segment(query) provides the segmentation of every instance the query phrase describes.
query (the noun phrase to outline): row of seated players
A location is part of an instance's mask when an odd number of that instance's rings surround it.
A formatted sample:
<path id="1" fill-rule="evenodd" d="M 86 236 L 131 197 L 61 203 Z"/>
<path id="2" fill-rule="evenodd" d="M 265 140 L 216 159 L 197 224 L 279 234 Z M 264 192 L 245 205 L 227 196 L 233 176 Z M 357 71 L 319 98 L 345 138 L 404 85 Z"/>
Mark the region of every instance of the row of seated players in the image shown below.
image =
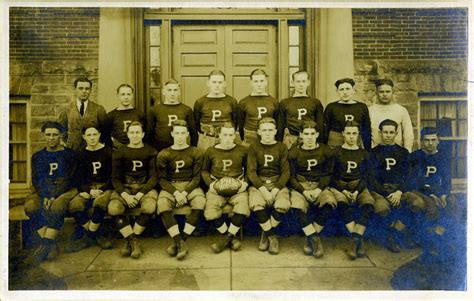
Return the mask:
<path id="1" fill-rule="evenodd" d="M 265 117 L 258 122 L 259 142 L 246 147 L 235 143 L 236 132 L 232 123 L 224 123 L 219 130 L 220 142 L 203 153 L 200 149 L 188 145 L 189 130 L 184 119 L 172 122 L 173 145 L 159 152 L 143 142 L 144 135 L 143 126 L 135 121 L 126 129 L 130 143 L 114 151 L 100 143 L 100 132 L 94 127 L 85 128 L 82 135 L 88 146 L 79 154 L 61 145 L 62 125 L 53 121 L 46 122 L 42 128 L 47 144 L 46 148 L 34 154 L 32 160 L 32 176 L 35 192 L 25 201 L 25 210 L 41 239 L 41 243 L 26 260 L 26 264 L 37 265 L 57 250 L 56 237 L 64 221 L 64 216 L 68 211 L 86 231 L 86 236 L 77 242 L 78 248 L 71 247 L 73 251 L 84 247 L 86 240 L 96 240 L 103 248 L 111 248 L 111 242 L 96 234 L 107 213 L 113 217 L 119 231 L 126 241 L 120 254 L 138 259 L 142 252 L 138 239 L 152 215 L 159 214 L 173 242 L 167 249 L 168 254 L 182 260 L 189 252 L 185 242 L 195 229 L 199 217 L 203 212 L 205 218 L 213 223 L 222 237 L 210 247 L 218 254 L 227 247 L 237 251 L 242 244 L 237 234 L 244 220 L 253 212 L 262 230 L 258 249 L 273 254 L 279 254 L 279 240 L 274 231 L 290 208 L 297 210 L 300 226 L 305 235 L 304 252 L 317 258 L 324 255 L 320 234 L 333 210 L 337 209 L 342 212 L 343 221 L 350 235 L 350 247 L 345 251 L 352 260 L 363 255 L 362 241 L 368 223 L 374 213 L 384 216 L 382 227 L 388 228 L 388 247 L 396 253 L 401 249 L 392 235 L 397 232 L 430 231 L 425 237 L 434 237 L 443 235 L 439 217 L 446 205 L 450 190 L 450 159 L 438 150 L 439 138 L 435 128 L 424 128 L 421 132 L 421 149 L 409 154 L 407 150 L 393 142 L 397 132 L 397 123 L 392 120 L 385 120 L 379 125 L 383 143 L 368 152 L 358 145 L 359 127 L 355 121 L 348 121 L 343 128 L 344 145 L 333 149 L 317 141 L 319 134 L 318 125 L 313 121 L 304 122 L 300 130 L 301 142 L 289 149 L 275 138 L 277 130 L 274 118 Z M 236 178 L 243 185 L 231 196 L 220 196 L 214 187 L 216 180 L 224 177 Z M 172 210 L 188 204 L 191 209 L 181 233 Z M 222 209 L 227 203 L 233 207 L 230 223 L 226 223 L 222 215 Z M 133 223 L 126 213 L 127 209 L 141 206 L 141 212 Z M 307 212 L 311 205 L 317 214 L 310 221 Z M 207 194 L 200 186 L 201 178 L 208 188 Z M 89 203 L 93 208 L 92 216 L 86 214 Z M 433 239 L 429 243 L 434 252 L 440 247 L 432 244 Z M 394 215 L 395 210 L 404 213 Z"/>

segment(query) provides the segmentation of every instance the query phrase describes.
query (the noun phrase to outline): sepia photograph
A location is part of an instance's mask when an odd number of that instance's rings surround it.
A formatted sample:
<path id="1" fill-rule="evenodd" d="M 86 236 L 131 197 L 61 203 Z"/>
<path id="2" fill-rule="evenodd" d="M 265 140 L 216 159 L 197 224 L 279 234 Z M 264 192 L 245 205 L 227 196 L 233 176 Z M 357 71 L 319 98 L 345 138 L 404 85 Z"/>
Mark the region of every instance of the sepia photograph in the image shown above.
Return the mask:
<path id="1" fill-rule="evenodd" d="M 163 4 L 154 3 L 34 2 L 12 2 L 3 5 L 5 42 L 3 94 L 9 131 L 2 136 L 3 202 L 2 250 L 3 296 L 7 300 L 57 298 L 71 292 L 78 299 L 84 291 L 103 291 L 96 298 L 138 298 L 140 292 L 162 297 L 196 293 L 225 293 L 218 298 L 277 298 L 279 292 L 315 299 L 321 293 L 403 294 L 466 297 L 472 287 L 468 287 L 468 158 L 469 18 L 472 2 L 402 4 L 393 3 L 285 2 Z"/>

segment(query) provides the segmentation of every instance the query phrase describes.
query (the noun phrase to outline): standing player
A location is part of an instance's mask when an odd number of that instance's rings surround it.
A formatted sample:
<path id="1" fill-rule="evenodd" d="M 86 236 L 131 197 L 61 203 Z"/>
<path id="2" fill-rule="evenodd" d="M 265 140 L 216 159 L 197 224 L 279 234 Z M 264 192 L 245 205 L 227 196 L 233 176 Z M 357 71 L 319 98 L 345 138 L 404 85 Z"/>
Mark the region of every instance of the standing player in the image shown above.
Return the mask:
<path id="1" fill-rule="evenodd" d="M 192 146 L 196 146 L 197 142 L 197 132 L 195 128 L 194 116 L 191 108 L 181 102 L 180 84 L 175 79 L 170 79 L 164 84 L 163 91 L 163 100 L 150 109 L 147 119 L 147 141 L 159 151 L 171 146 L 173 143 L 173 139 L 171 135 L 172 127 L 171 125 L 173 121 L 180 120 L 185 120 L 189 126 L 190 138 L 190 142 Z"/>
<path id="2" fill-rule="evenodd" d="M 158 212 L 161 216 L 163 223 L 174 242 L 167 250 L 169 256 L 176 256 L 178 260 L 184 259 L 188 253 L 188 248 L 185 241 L 192 233 L 195 229 L 200 216 L 204 209 L 206 201 L 203 190 L 199 187 L 202 162 L 202 152 L 198 148 L 187 145 L 187 139 L 189 135 L 188 126 L 185 120 L 177 120 L 172 122 L 172 135 L 174 142 L 172 146 L 161 151 L 158 155 L 156 162 L 156 168 L 159 174 L 159 183 L 162 189 L 158 197 Z M 179 227 L 173 215 L 173 209 L 184 206 L 185 205 L 190 205 L 192 210 L 187 219 L 182 233 L 180 233 Z"/>
<path id="3" fill-rule="evenodd" d="M 280 112 L 279 103 L 275 98 L 268 94 L 267 90 L 268 80 L 268 76 L 263 69 L 256 69 L 251 72 L 250 77 L 252 90 L 250 95 L 239 101 L 239 126 L 240 136 L 245 145 L 247 146 L 258 142 L 257 130 L 258 128 L 258 121 L 264 117 L 271 117 L 278 121 Z"/>
<path id="4" fill-rule="evenodd" d="M 145 125 L 145 117 L 142 112 L 134 107 L 134 90 L 129 84 L 121 84 L 117 89 L 117 95 L 120 102 L 119 106 L 107 114 L 107 130 L 112 140 L 114 149 L 118 149 L 123 145 L 128 145 L 129 141 L 127 134 L 127 128 L 133 121 L 137 121 Z"/>
<path id="5" fill-rule="evenodd" d="M 85 143 L 82 137 L 82 129 L 86 126 L 94 126 L 104 133 L 106 128 L 106 112 L 103 106 L 89 100 L 92 89 L 92 81 L 85 77 L 79 77 L 74 81 L 75 95 L 75 100 L 69 103 L 63 111 L 59 115 L 59 121 L 65 130 L 64 140 L 67 147 L 77 151 L 84 149 Z M 110 137 L 105 137 L 105 134 L 101 140 L 107 144 L 110 144 Z"/>
<path id="6" fill-rule="evenodd" d="M 46 142 L 45 148 L 33 154 L 32 159 L 32 182 L 35 192 L 28 197 L 25 202 L 25 212 L 30 218 L 31 222 L 41 239 L 41 245 L 31 254 L 26 258 L 26 263 L 34 266 L 38 265 L 47 258 L 50 252 L 57 249 L 56 238 L 64 222 L 64 216 L 67 211 L 69 203 L 78 192 L 76 185 L 77 181 L 76 174 L 76 153 L 72 150 L 61 145 L 61 136 L 65 131 L 60 123 L 52 121 L 46 121 L 41 128 Z"/>
<path id="7" fill-rule="evenodd" d="M 447 217 L 446 206 L 451 200 L 450 196 L 451 184 L 451 162 L 449 154 L 438 149 L 440 141 L 438 130 L 432 127 L 426 127 L 421 130 L 421 148 L 410 155 L 410 162 L 412 170 L 412 176 L 410 180 L 414 183 L 414 193 L 423 199 L 425 206 L 425 213 L 427 219 L 422 227 L 422 232 L 420 236 L 424 238 L 423 247 L 425 255 L 436 258 L 445 258 L 451 254 L 446 254 L 447 240 L 451 236 Z"/>
<path id="8" fill-rule="evenodd" d="M 344 139 L 342 133 L 345 123 L 349 121 L 356 121 L 360 126 L 359 145 L 363 146 L 366 150 L 370 150 L 371 146 L 371 124 L 367 105 L 353 99 L 355 92 L 355 80 L 348 78 L 344 78 L 336 81 L 335 84 L 340 100 L 328 104 L 324 112 L 323 142 L 332 147 L 339 146 L 344 143 Z"/>
<path id="9" fill-rule="evenodd" d="M 261 142 L 250 145 L 248 150 L 247 167 L 247 177 L 252 185 L 249 189 L 249 207 L 255 214 L 262 229 L 261 239 L 259 245 L 259 250 L 264 251 L 268 250 L 270 254 L 279 254 L 279 242 L 274 230 L 280 223 L 283 215 L 289 210 L 290 206 L 289 190 L 286 185 L 290 177 L 290 169 L 288 161 L 288 149 L 283 143 L 277 142 L 275 138 L 277 131 L 276 123 L 274 119 L 269 117 L 263 117 L 258 124 L 258 133 Z M 269 217 L 266 207 L 273 208 Z"/>
<path id="10" fill-rule="evenodd" d="M 319 133 L 317 122 L 311 121 L 304 121 L 300 128 L 300 137 L 302 143 L 292 147 L 289 152 L 289 159 L 291 170 L 291 178 L 290 180 L 292 188 L 290 192 L 291 208 L 297 209 L 299 223 L 306 237 L 304 248 L 304 252 L 317 258 L 323 256 L 324 252 L 322 243 L 319 234 L 323 229 L 328 218 L 337 205 L 336 199 L 333 194 L 328 188 L 332 171 L 333 159 L 333 151 L 327 145 L 318 143 L 317 140 Z M 317 206 L 316 219 L 314 223 L 308 221 L 307 212 L 309 205 Z"/>
<path id="11" fill-rule="evenodd" d="M 305 71 L 301 70 L 292 74 L 295 91 L 292 97 L 285 99 L 281 101 L 280 120 L 279 124 L 281 128 L 279 131 L 279 135 L 283 135 L 283 141 L 289 148 L 298 141 L 300 126 L 306 121 L 312 120 L 316 122 L 318 126 L 318 131 L 322 131 L 323 127 L 323 107 L 321 103 L 318 99 L 309 97 L 307 91 L 310 84 L 310 79 L 308 73 Z"/>
<path id="12" fill-rule="evenodd" d="M 112 160 L 112 183 L 115 191 L 111 194 L 111 199 L 108 205 L 108 213 L 114 217 L 118 228 L 123 237 L 126 239 L 126 243 L 120 252 L 122 256 L 130 256 L 135 259 L 140 257 L 142 250 L 138 242 L 138 237 L 144 230 L 151 215 L 155 214 L 158 193 L 154 188 L 157 183 L 157 178 L 155 166 L 155 160 L 157 153 L 153 147 L 143 143 L 144 133 L 142 124 L 138 122 L 132 122 L 127 129 L 127 133 L 130 143 L 122 147 L 113 153 Z M 134 208 L 140 207 L 141 211 L 133 226 L 125 212 L 127 208 Z"/>
<path id="13" fill-rule="evenodd" d="M 407 109 L 399 104 L 393 102 L 394 95 L 393 94 L 393 84 L 392 80 L 377 80 L 375 84 L 377 92 L 378 103 L 369 107 L 369 111 L 371 123 L 372 143 L 373 148 L 381 142 L 379 127 L 380 122 L 386 119 L 390 119 L 398 123 L 398 130 L 395 139 L 395 143 L 404 147 L 410 152 L 412 150 L 414 138 L 412 123 Z"/>
<path id="14" fill-rule="evenodd" d="M 208 148 L 204 156 L 203 166 L 201 174 L 204 181 L 209 188 L 206 194 L 206 205 L 204 213 L 205 219 L 212 222 L 216 228 L 223 236 L 220 240 L 210 246 L 215 253 L 220 253 L 230 244 L 232 250 L 238 250 L 241 245 L 240 239 L 236 236 L 243 223 L 244 219 L 250 215 L 250 211 L 248 203 L 248 194 L 247 190 L 248 184 L 244 178 L 244 169 L 247 159 L 247 150 L 244 146 L 235 144 L 236 131 L 232 124 L 228 122 L 223 124 L 219 132 L 219 143 L 213 147 Z M 214 184 L 221 179 L 228 177 L 239 180 L 242 183 L 240 189 L 232 195 L 223 195 L 214 188 Z M 228 227 L 222 215 L 222 208 L 227 204 L 231 204 L 233 208 L 232 212 L 233 214 Z"/>
<path id="15" fill-rule="evenodd" d="M 335 149 L 333 176 L 330 190 L 334 195 L 337 201 L 337 205 L 341 210 L 346 227 L 350 234 L 351 240 L 351 246 L 345 251 L 351 260 L 363 255 L 362 247 L 363 237 L 369 220 L 374 210 L 374 205 L 375 201 L 368 190 L 365 182 L 369 155 L 367 151 L 358 146 L 359 126 L 355 121 L 348 121 L 344 126 L 342 134 L 344 139 L 343 145 Z M 360 211 L 360 216 L 356 218 L 354 214 L 354 209 L 353 204 L 357 204 Z"/>
<path id="16" fill-rule="evenodd" d="M 221 126 L 224 122 L 231 122 L 236 128 L 238 123 L 238 105 L 236 99 L 224 93 L 226 85 L 225 74 L 220 70 L 216 69 L 210 72 L 207 84 L 210 93 L 196 100 L 194 107 L 194 116 L 196 124 L 196 127 L 199 133 L 198 147 L 203 151 L 217 143 L 217 128 Z"/>
<path id="17" fill-rule="evenodd" d="M 111 174 L 112 166 L 112 149 L 99 142 L 101 134 L 97 128 L 93 127 L 89 127 L 83 129 L 83 138 L 86 142 L 87 146 L 84 150 L 80 152 L 78 160 L 79 164 L 82 183 L 80 193 L 73 198 L 69 205 L 69 209 L 78 224 L 86 231 L 84 236 L 70 245 L 64 250 L 67 252 L 76 252 L 92 245 L 95 241 L 104 249 L 110 249 L 112 246 L 112 242 L 106 238 L 97 234 L 98 229 L 103 221 L 112 192 Z M 90 206 L 92 202 L 93 212 L 90 219 L 86 211 Z"/>

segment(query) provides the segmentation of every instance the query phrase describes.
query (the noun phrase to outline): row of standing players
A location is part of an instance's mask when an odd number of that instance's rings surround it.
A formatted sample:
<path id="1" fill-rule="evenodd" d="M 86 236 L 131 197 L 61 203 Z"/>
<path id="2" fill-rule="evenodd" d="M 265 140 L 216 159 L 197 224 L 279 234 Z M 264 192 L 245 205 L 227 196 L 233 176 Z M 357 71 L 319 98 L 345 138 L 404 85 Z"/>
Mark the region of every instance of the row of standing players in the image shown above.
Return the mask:
<path id="1" fill-rule="evenodd" d="M 241 243 L 236 235 L 245 219 L 253 210 L 262 229 L 262 236 L 258 249 L 278 254 L 278 239 L 273 230 L 291 206 L 299 211 L 298 219 L 307 238 L 304 247 L 305 253 L 319 257 L 323 255 L 323 247 L 319 236 L 332 209 L 342 210 L 345 224 L 351 235 L 352 246 L 346 252 L 353 260 L 363 253 L 362 238 L 368 221 L 373 212 L 386 215 L 405 202 L 412 213 L 426 212 L 432 221 L 437 212 L 436 207 L 444 207 L 449 193 L 449 166 L 445 157 L 441 161 L 437 151 L 438 135 L 432 129 L 422 135 L 422 149 L 408 156 L 408 151 L 396 143 L 400 128 L 399 123 L 392 120 L 378 129 L 383 143 L 371 153 L 379 160 L 379 167 L 369 165 L 368 153 L 360 145 L 359 135 L 361 126 L 351 118 L 345 122 L 337 138 L 342 146 L 334 150 L 317 141 L 320 127 L 316 121 L 301 121 L 296 135 L 291 134 L 294 141 L 301 139 L 290 151 L 289 160 L 287 146 L 277 141 L 278 123 L 273 118 L 262 118 L 257 121 L 254 144 L 247 141 L 245 134 L 243 144 L 250 144 L 248 155 L 244 146 L 234 144 L 236 134 L 233 121 L 223 123 L 212 133 L 203 131 L 201 138 L 221 138 L 207 150 L 201 163 L 202 152 L 187 143 L 192 128 L 185 121 L 168 117 L 173 144 L 159 152 L 143 143 L 144 127 L 135 121 L 128 124 L 126 134 L 129 141 L 114 152 L 109 175 L 106 167 L 112 151 L 99 142 L 100 130 L 98 126 L 85 127 L 82 136 L 87 145 L 80 160 L 86 171 L 80 178 L 86 181 L 78 186 L 77 174 L 72 174 L 74 169 L 66 157 L 75 158 L 75 153 L 59 144 L 63 128 L 59 123 L 47 123 L 43 128 L 47 141 L 47 147 L 33 156 L 33 184 L 37 190 L 26 202 L 25 209 L 33 221 L 37 221 L 38 234 L 42 237 L 42 243 L 29 258 L 28 262 L 39 264 L 55 247 L 55 237 L 62 223 L 64 213 L 69 210 L 87 232 L 85 238 L 71 246 L 71 250 L 83 248 L 93 237 L 104 247 L 110 247 L 110 242 L 96 233 L 106 212 L 115 217 L 120 233 L 128 240 L 121 254 L 137 258 L 142 254 L 137 238 L 143 231 L 151 214 L 159 213 L 174 242 L 166 251 L 182 260 L 188 252 L 185 240 L 194 230 L 198 217 L 203 211 L 207 220 L 212 220 L 218 231 L 226 235 L 212 246 L 213 251 L 219 252 L 229 245 L 236 251 Z M 230 198 L 220 196 L 213 188 L 214 181 L 224 176 L 239 178 L 243 184 L 241 190 Z M 192 209 L 181 234 L 171 211 L 187 203 Z M 125 213 L 126 208 L 132 208 L 139 205 L 142 209 L 133 226 Z M 228 226 L 222 217 L 222 208 L 226 202 L 233 205 L 233 215 Z M 390 230 L 406 231 L 405 225 L 400 219 L 386 218 Z M 317 208 L 316 221 L 309 222 L 306 212 L 310 203 Z M 399 247 L 393 237 L 388 235 L 389 249 L 399 252 Z M 417 172 L 408 178 L 417 186 L 407 186 L 406 167 Z M 199 186 L 201 175 L 209 189 L 206 195 Z M 88 217 L 85 211 L 89 202 L 94 208 L 92 216 Z M 354 204 L 358 204 L 361 214 L 356 219 Z M 161 190 L 159 194 L 155 188 L 157 181 Z M 374 175 L 367 183 L 365 175 Z M 366 184 L 374 185 L 370 193 Z M 378 159 L 375 154 L 377 149 L 381 149 Z M 289 179 L 291 190 L 286 187 Z"/>

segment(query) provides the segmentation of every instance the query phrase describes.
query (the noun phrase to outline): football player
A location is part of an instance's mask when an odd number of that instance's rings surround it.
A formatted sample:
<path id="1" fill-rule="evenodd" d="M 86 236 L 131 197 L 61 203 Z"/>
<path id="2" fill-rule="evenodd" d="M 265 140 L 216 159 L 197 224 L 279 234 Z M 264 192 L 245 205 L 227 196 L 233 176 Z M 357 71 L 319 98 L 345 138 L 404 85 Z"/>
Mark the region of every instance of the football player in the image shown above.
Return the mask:
<path id="1" fill-rule="evenodd" d="M 126 241 L 125 246 L 120 250 L 121 256 L 130 256 L 135 259 L 139 258 L 142 254 L 142 250 L 137 238 L 144 230 L 151 215 L 155 214 L 158 194 L 155 188 L 158 181 L 156 173 L 155 160 L 157 153 L 155 149 L 151 146 L 143 143 L 144 133 L 142 124 L 135 121 L 130 124 L 127 130 L 127 135 L 130 141 L 128 145 L 124 145 L 112 154 L 112 182 L 114 190 L 108 205 L 108 211 L 109 215 L 113 216 L 120 232 Z M 133 226 L 126 213 L 126 209 L 137 208 L 141 208 L 141 212 L 138 216 Z"/>
<path id="2" fill-rule="evenodd" d="M 394 87 L 392 80 L 379 80 L 375 81 L 378 102 L 369 107 L 369 111 L 372 130 L 371 129 L 372 137 L 372 148 L 379 144 L 380 144 L 382 137 L 380 136 L 379 127 L 380 122 L 386 119 L 390 119 L 398 123 L 398 127 L 397 134 L 395 138 L 395 143 L 404 147 L 410 152 L 412 151 L 414 136 L 412 124 L 409 113 L 406 108 L 394 102 L 393 85 Z"/>
<path id="3" fill-rule="evenodd" d="M 354 100 L 355 88 L 355 80 L 348 78 L 344 78 L 336 81 L 335 84 L 340 99 L 335 102 L 329 103 L 325 109 L 324 113 L 323 142 L 332 147 L 340 146 L 344 143 L 344 139 L 342 133 L 345 123 L 349 121 L 354 121 L 359 124 L 360 130 L 359 140 L 358 144 L 368 150 L 371 148 L 371 124 L 367 105 L 361 102 Z"/>
<path id="4" fill-rule="evenodd" d="M 317 258 L 323 256 L 324 252 L 322 243 L 319 236 L 325 225 L 328 218 L 337 205 L 336 199 L 328 187 L 332 171 L 333 159 L 333 150 L 326 145 L 316 141 L 319 135 L 318 124 L 311 120 L 302 122 L 299 130 L 302 143 L 293 146 L 289 152 L 289 159 L 291 170 L 291 176 L 290 181 L 292 188 L 290 192 L 291 208 L 297 209 L 299 223 L 306 237 L 304 247 L 305 254 L 312 255 Z M 307 211 L 310 205 L 315 206 L 317 209 L 315 221 L 312 223 L 308 220 Z"/>
<path id="5" fill-rule="evenodd" d="M 112 149 L 99 142 L 101 134 L 97 128 L 92 126 L 83 129 L 83 138 L 86 142 L 86 148 L 79 153 L 78 161 L 82 183 L 79 194 L 74 197 L 69 204 L 69 209 L 78 225 L 85 229 L 85 235 L 80 239 L 75 241 L 70 245 L 65 248 L 65 252 L 76 252 L 90 246 L 95 242 L 104 249 L 110 249 L 113 243 L 105 237 L 97 234 L 99 228 L 104 219 L 112 192 L 111 174 L 112 164 Z M 91 218 L 88 217 L 87 210 L 91 204 L 93 208 L 93 212 Z"/>
<path id="6" fill-rule="evenodd" d="M 106 124 L 107 130 L 112 140 L 114 150 L 115 149 L 119 149 L 122 145 L 126 145 L 130 142 L 127 136 L 127 128 L 134 120 L 145 124 L 145 117 L 142 112 L 134 107 L 134 90 L 129 84 L 121 84 L 117 89 L 117 96 L 120 102 L 118 107 L 107 113 Z"/>
<path id="7" fill-rule="evenodd" d="M 237 129 L 238 121 L 238 105 L 236 99 L 229 95 L 225 94 L 226 81 L 225 80 L 225 75 L 221 70 L 215 69 L 209 73 L 207 84 L 209 90 L 208 94 L 197 99 L 194 105 L 194 116 L 196 124 L 196 127 L 199 133 L 198 143 L 198 147 L 203 151 L 217 143 L 217 128 L 221 126 L 224 122 L 231 122 Z"/>
<path id="8" fill-rule="evenodd" d="M 279 240 L 274 230 L 280 223 L 284 214 L 289 210 L 290 204 L 289 191 L 286 185 L 290 177 L 290 169 L 288 161 L 288 150 L 285 144 L 276 141 L 277 128 L 275 120 L 270 117 L 264 117 L 258 121 L 258 134 L 260 138 L 260 143 L 251 144 L 248 150 L 247 167 L 246 173 L 249 180 L 252 185 L 249 189 L 249 207 L 255 214 L 262 230 L 261 238 L 258 246 L 259 250 L 264 251 L 268 250 L 270 254 L 274 255 L 279 253 Z M 267 207 L 271 208 L 271 214 L 269 215 L 266 210 Z"/>
<path id="9" fill-rule="evenodd" d="M 25 262 L 30 265 L 36 266 L 46 259 L 51 251 L 57 251 L 56 237 L 64 222 L 64 216 L 67 211 L 69 203 L 78 193 L 76 173 L 77 169 L 76 160 L 76 154 L 73 150 L 61 145 L 61 137 L 64 132 L 64 128 L 60 123 L 53 121 L 46 121 L 41 128 L 46 143 L 46 147 L 39 151 L 33 154 L 31 163 L 32 167 L 32 183 L 35 191 L 26 200 L 24 205 L 26 214 L 30 217 L 31 222 L 41 239 L 41 244 L 26 258 Z"/>
<path id="10" fill-rule="evenodd" d="M 259 140 L 257 136 L 258 121 L 264 117 L 271 117 L 278 121 L 280 106 L 278 101 L 272 96 L 267 93 L 268 76 L 263 69 L 254 69 L 250 75 L 250 82 L 252 90 L 249 96 L 246 97 L 239 101 L 239 126 L 240 136 L 245 146 L 249 146 L 250 144 L 257 143 Z"/>
<path id="11" fill-rule="evenodd" d="M 369 186 L 371 193 L 375 200 L 375 213 L 382 217 L 384 225 L 388 230 L 386 245 L 389 250 L 393 252 L 400 252 L 400 246 L 397 237 L 404 236 L 407 243 L 411 241 L 409 231 L 406 225 L 412 221 L 409 217 L 414 215 L 409 212 L 403 212 L 405 208 L 414 213 L 421 211 L 424 207 L 423 200 L 415 194 L 410 191 L 409 177 L 410 167 L 408 162 L 409 158 L 409 153 L 407 149 L 397 144 L 396 140 L 398 129 L 398 123 L 390 119 L 385 119 L 380 123 L 379 128 L 381 139 L 381 143 L 372 149 L 370 156 L 369 181 Z M 398 214 L 400 218 L 396 217 Z"/>
<path id="12" fill-rule="evenodd" d="M 293 144 L 298 142 L 300 127 L 304 121 L 314 120 L 318 126 L 318 132 L 322 132 L 323 126 L 323 106 L 319 100 L 308 96 L 307 90 L 310 84 L 310 79 L 308 73 L 305 71 L 301 70 L 292 74 L 292 77 L 295 90 L 293 96 L 281 101 L 280 120 L 279 124 L 281 128 L 278 134 L 283 136 L 283 141 L 290 149 Z"/>
<path id="13" fill-rule="evenodd" d="M 158 212 L 161 216 L 163 223 L 174 242 L 171 246 L 167 248 L 167 253 L 171 256 L 176 256 L 178 260 L 184 259 L 188 253 L 188 248 L 185 242 L 195 229 L 198 221 L 204 209 L 206 201 L 203 190 L 199 187 L 202 164 L 202 151 L 196 147 L 188 145 L 187 140 L 189 134 L 187 122 L 183 120 L 177 120 L 172 122 L 172 135 L 174 142 L 172 146 L 163 150 L 158 154 L 156 162 L 156 168 L 159 174 L 159 183 L 162 189 L 158 197 Z M 189 204 L 192 209 L 190 215 L 186 218 L 186 222 L 182 233 L 180 233 L 179 227 L 173 215 L 173 209 L 184 206 Z"/>
<path id="14" fill-rule="evenodd" d="M 247 190 L 248 184 L 244 178 L 244 169 L 247 159 L 247 150 L 244 146 L 235 144 L 236 131 L 232 123 L 227 122 L 222 125 L 219 131 L 219 144 L 207 149 L 204 158 L 202 172 L 202 178 L 209 188 L 206 194 L 206 206 L 204 212 L 205 220 L 212 221 L 218 232 L 222 234 L 222 238 L 211 246 L 212 250 L 216 253 L 222 252 L 226 247 L 230 245 L 232 250 L 238 250 L 241 245 L 241 240 L 236 236 L 243 223 L 244 219 L 250 215 L 250 211 L 248 203 L 248 194 Z M 221 194 L 214 188 L 214 184 L 220 179 L 225 177 L 229 177 L 241 182 L 240 188 L 235 192 L 227 194 Z M 232 215 L 229 226 L 226 224 L 222 213 L 222 209 L 227 203 L 233 206 Z"/>
<path id="15" fill-rule="evenodd" d="M 349 258 L 353 260 L 363 255 L 362 245 L 363 241 L 363 237 L 368 223 L 374 210 L 375 201 L 367 188 L 366 181 L 367 168 L 369 155 L 366 150 L 358 146 L 359 124 L 354 121 L 347 121 L 344 126 L 342 133 L 344 140 L 343 145 L 335 149 L 333 174 L 330 189 L 337 201 L 337 205 L 341 210 L 346 228 L 350 234 L 351 242 L 351 246 L 345 251 Z M 355 210 L 354 205 L 357 205 L 360 212 L 360 216 L 355 218 Z"/>
<path id="16" fill-rule="evenodd" d="M 147 118 L 147 141 L 159 151 L 171 146 L 173 143 L 173 139 L 171 135 L 172 127 L 171 125 L 174 120 L 185 120 L 189 126 L 190 138 L 190 142 L 192 146 L 196 146 L 197 142 L 197 132 L 195 128 L 194 116 L 191 108 L 181 102 L 180 84 L 175 79 L 170 79 L 163 85 L 163 97 L 162 101 L 149 110 Z"/>

